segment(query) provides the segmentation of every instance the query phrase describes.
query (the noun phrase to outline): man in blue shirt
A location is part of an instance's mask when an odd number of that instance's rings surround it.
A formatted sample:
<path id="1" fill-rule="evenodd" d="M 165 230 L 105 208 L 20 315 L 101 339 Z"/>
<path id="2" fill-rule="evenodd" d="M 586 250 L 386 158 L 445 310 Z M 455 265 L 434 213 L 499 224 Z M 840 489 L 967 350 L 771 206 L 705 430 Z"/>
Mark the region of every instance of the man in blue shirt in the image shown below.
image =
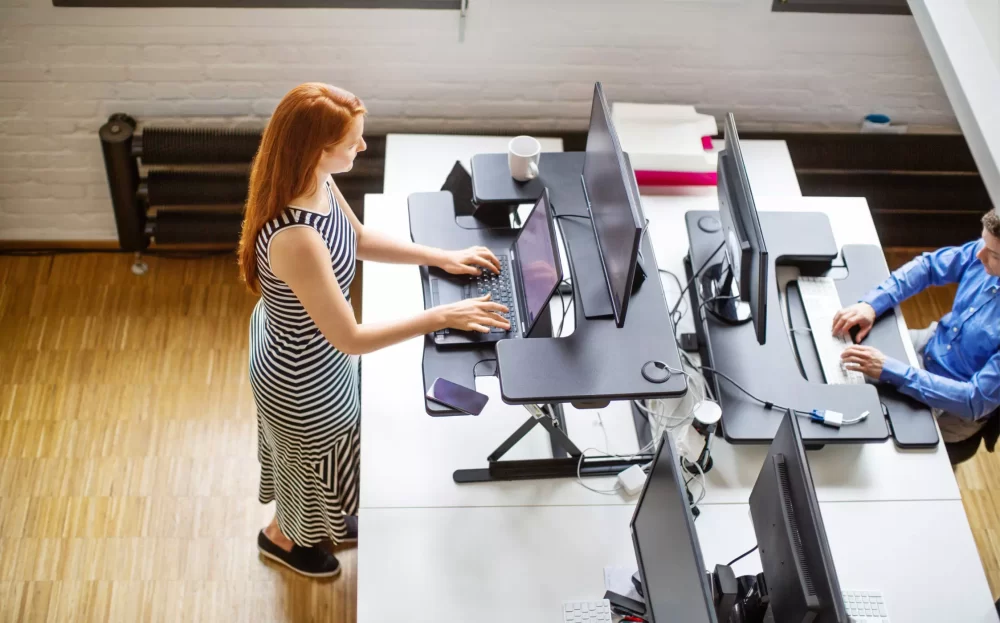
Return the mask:
<path id="1" fill-rule="evenodd" d="M 853 326 L 859 326 L 858 343 L 866 336 L 879 315 L 930 285 L 959 283 L 952 311 L 925 330 L 909 331 L 920 363 L 919 369 L 886 356 L 875 348 L 859 345 L 848 346 L 842 356 L 846 367 L 860 371 L 867 376 L 896 386 L 900 391 L 932 407 L 945 442 L 952 443 L 965 440 L 978 432 L 1000 405 L 1000 255 L 1000 217 L 994 209 L 982 217 L 982 238 L 958 247 L 946 247 L 917 257 L 896 271 L 883 283 L 863 297 L 861 302 L 840 310 L 834 318 L 834 335 L 847 335 Z"/>

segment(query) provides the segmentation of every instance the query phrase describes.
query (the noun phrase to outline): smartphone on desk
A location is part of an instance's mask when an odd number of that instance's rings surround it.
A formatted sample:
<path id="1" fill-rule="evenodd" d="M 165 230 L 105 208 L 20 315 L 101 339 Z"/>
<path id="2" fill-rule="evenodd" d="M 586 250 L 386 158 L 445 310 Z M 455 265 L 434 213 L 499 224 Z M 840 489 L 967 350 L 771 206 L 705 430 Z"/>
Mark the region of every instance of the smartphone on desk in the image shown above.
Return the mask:
<path id="1" fill-rule="evenodd" d="M 487 403 L 489 398 L 485 395 L 476 391 L 440 377 L 435 379 L 426 395 L 429 399 L 454 409 L 473 415 L 479 415 Z"/>

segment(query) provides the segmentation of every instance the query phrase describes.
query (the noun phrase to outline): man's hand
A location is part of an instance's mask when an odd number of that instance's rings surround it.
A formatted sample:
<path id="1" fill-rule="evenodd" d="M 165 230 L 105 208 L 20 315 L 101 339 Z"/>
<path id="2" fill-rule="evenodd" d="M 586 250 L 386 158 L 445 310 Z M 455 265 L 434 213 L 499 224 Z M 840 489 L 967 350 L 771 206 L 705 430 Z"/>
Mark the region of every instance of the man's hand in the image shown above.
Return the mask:
<path id="1" fill-rule="evenodd" d="M 853 370 L 858 371 L 875 380 L 879 380 L 886 357 L 882 352 L 877 349 L 872 347 L 855 345 L 845 348 L 841 356 L 841 358 L 848 370 Z"/>
<path id="2" fill-rule="evenodd" d="M 875 310 L 867 303 L 858 303 L 839 310 L 834 317 L 832 331 L 834 336 L 849 336 L 850 329 L 856 325 L 859 327 L 856 343 L 860 343 L 867 335 L 870 331 L 876 318 Z"/>

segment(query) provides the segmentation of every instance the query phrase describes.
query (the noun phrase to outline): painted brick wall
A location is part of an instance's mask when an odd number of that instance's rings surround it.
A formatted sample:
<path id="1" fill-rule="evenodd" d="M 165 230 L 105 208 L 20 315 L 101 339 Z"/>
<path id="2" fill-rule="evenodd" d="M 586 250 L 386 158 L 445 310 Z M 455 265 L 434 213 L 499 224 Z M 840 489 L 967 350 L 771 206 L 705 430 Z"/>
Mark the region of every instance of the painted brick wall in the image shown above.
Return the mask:
<path id="1" fill-rule="evenodd" d="M 199 9 L 73 9 L 52 7 L 50 0 L 0 0 L 0 239 L 114 239 L 116 235 L 96 131 L 111 112 L 126 112 L 142 120 L 167 118 L 185 124 L 262 125 L 282 95 L 298 82 L 328 81 L 358 93 L 370 108 L 369 129 L 376 131 L 503 128 L 585 128 L 593 81 L 602 80 L 611 100 L 688 103 L 714 115 L 734 110 L 742 128 L 856 127 L 864 113 L 879 111 L 907 124 L 958 128 L 912 17 L 771 14 L 769 0 L 472 0 L 464 44 L 458 42 L 458 14 L 451 11 Z"/>

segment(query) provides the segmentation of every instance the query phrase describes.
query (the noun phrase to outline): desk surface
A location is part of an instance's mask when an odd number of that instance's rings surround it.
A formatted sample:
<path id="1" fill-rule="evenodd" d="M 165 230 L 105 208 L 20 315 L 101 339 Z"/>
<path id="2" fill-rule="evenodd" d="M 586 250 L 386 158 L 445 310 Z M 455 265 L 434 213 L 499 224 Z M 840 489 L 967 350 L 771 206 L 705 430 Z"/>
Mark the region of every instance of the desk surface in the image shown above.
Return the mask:
<path id="1" fill-rule="evenodd" d="M 363 509 L 360 516 L 363 547 L 359 554 L 358 623 L 407 620 L 414 623 L 450 621 L 558 623 L 562 600 L 600 600 L 604 592 L 604 566 L 636 567 L 629 525 L 634 508 L 623 506 L 552 506 L 439 509 Z M 881 590 L 893 621 L 910 623 L 956 621 L 967 623 L 996 623 L 997 617 L 971 532 L 950 528 L 966 521 L 961 502 L 894 502 L 822 503 L 821 508 L 839 580 L 844 590 Z M 706 565 L 724 564 L 756 543 L 747 504 L 706 506 L 695 524 Z M 738 574 L 758 573 L 762 568 L 756 552 L 733 566 Z"/>

